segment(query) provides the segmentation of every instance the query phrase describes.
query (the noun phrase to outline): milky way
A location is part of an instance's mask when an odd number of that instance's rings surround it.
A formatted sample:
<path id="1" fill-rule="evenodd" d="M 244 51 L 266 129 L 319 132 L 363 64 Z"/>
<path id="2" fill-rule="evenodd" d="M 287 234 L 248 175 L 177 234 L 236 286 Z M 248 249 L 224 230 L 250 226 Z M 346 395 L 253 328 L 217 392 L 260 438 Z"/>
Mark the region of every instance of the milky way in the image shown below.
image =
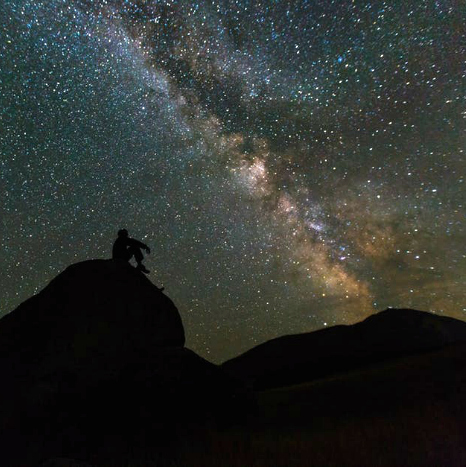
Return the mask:
<path id="1" fill-rule="evenodd" d="M 212 361 L 222 361 L 272 337 L 358 321 L 384 307 L 411 307 L 465 319 L 464 151 L 466 140 L 466 10 L 460 0 L 233 1 L 81 0 L 4 0 L 0 9 L 0 211 L 1 313 L 5 313 L 39 290 L 68 265 L 84 259 L 109 257 L 116 231 L 123 227 L 153 248 L 146 261 L 152 281 L 163 287 L 181 311 L 189 346 Z"/>

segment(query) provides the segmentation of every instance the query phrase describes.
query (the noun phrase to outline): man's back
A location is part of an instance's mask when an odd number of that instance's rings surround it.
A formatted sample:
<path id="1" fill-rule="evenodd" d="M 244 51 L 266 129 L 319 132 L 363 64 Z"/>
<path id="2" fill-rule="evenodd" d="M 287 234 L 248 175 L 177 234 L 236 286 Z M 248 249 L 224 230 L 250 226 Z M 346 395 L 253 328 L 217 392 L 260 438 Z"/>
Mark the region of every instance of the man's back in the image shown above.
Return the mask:
<path id="1" fill-rule="evenodd" d="M 127 237 L 119 236 L 115 241 L 113 245 L 112 251 L 112 255 L 113 259 L 119 259 L 128 260 L 128 255 L 127 248 L 129 245 L 128 240 L 131 240 Z"/>

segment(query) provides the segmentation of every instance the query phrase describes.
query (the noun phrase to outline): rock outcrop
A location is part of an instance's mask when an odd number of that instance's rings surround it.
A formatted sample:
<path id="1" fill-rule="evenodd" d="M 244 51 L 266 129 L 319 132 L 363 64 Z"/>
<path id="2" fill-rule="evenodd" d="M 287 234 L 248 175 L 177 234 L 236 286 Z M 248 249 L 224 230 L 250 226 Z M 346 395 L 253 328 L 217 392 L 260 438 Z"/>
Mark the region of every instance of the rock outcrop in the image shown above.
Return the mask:
<path id="1" fill-rule="evenodd" d="M 33 349 L 36 356 L 40 348 L 50 353 L 67 353 L 67 359 L 73 354 L 79 359 L 99 355 L 103 352 L 124 353 L 144 348 L 149 344 L 159 346 L 183 346 L 185 341 L 184 331 L 180 316 L 172 301 L 151 283 L 149 279 L 126 262 L 115 260 L 92 260 L 72 265 L 54 279 L 39 293 L 22 304 L 15 310 L 0 321 L 0 350 L 2 355 L 16 347 L 25 353 L 29 347 Z"/>
<path id="2" fill-rule="evenodd" d="M 185 339 L 183 326 L 177 308 L 149 279 L 126 262 L 111 260 L 92 260 L 70 266 L 39 293 L 0 320 L 0 433 L 3 445 L 0 460 L 1 465 L 38 465 L 42 459 L 66 458 L 86 460 L 98 459 L 105 465 L 116 465 L 147 438 L 148 448 L 155 456 L 174 443 L 178 433 L 193 421 L 199 426 L 223 420 L 234 396 L 234 384 L 218 367 L 184 347 Z"/>

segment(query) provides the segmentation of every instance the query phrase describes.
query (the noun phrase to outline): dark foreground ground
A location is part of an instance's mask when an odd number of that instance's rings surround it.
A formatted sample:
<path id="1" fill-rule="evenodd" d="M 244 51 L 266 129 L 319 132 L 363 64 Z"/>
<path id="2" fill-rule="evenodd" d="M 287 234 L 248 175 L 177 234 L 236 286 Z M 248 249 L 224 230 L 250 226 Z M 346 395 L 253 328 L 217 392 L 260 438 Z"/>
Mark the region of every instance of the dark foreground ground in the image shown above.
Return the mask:
<path id="1" fill-rule="evenodd" d="M 415 310 L 390 308 L 352 326 L 337 326 L 315 332 L 274 338 L 217 367 L 184 347 L 185 335 L 181 317 L 174 303 L 143 275 L 123 260 L 92 260 L 73 264 L 51 281 L 43 290 L 0 320 L 0 467 L 15 466 L 83 467 L 88 466 L 192 467 L 421 466 L 466 466 L 466 322 Z"/>
<path id="2" fill-rule="evenodd" d="M 304 385 L 258 393 L 258 401 L 263 417 L 256 417 L 249 425 L 215 434 L 211 433 L 206 444 L 188 455 L 179 465 L 228 466 L 297 466 L 462 466 L 466 465 L 466 345 L 402 359 L 376 367 Z"/>
<path id="3" fill-rule="evenodd" d="M 176 428 L 160 426 L 160 436 L 146 438 L 139 436 L 130 443 L 119 443 L 117 439 L 111 452 L 97 448 L 82 465 L 63 461 L 49 461 L 42 465 L 58 466 L 93 465 L 208 467 L 230 466 L 241 467 L 385 466 L 466 466 L 466 345 L 462 344 L 427 353 L 394 360 L 375 366 L 306 384 L 256 393 L 256 407 L 247 418 L 240 417 L 233 423 L 200 426 L 195 423 Z"/>

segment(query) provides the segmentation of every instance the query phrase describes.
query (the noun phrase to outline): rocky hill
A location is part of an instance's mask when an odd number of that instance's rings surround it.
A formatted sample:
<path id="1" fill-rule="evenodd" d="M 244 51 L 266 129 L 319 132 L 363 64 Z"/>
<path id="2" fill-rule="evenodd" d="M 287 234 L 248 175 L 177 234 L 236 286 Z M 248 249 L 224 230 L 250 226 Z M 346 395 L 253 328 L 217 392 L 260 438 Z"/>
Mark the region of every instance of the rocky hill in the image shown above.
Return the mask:
<path id="1" fill-rule="evenodd" d="M 2 439 L 1 465 L 37 465 L 38 460 L 58 457 L 89 459 L 90 453 L 114 463 L 119 451 L 125 452 L 149 436 L 163 450 L 172 445 L 177 433 L 194 420 L 197 425 L 223 419 L 231 404 L 235 386 L 219 368 L 184 347 L 185 340 L 184 329 L 177 308 L 148 278 L 127 263 L 116 260 L 92 260 L 70 266 L 39 293 L 0 320 L 0 373 L 2 377 L 0 388 L 0 435 Z M 112 452 L 107 458 L 102 450 Z"/>

